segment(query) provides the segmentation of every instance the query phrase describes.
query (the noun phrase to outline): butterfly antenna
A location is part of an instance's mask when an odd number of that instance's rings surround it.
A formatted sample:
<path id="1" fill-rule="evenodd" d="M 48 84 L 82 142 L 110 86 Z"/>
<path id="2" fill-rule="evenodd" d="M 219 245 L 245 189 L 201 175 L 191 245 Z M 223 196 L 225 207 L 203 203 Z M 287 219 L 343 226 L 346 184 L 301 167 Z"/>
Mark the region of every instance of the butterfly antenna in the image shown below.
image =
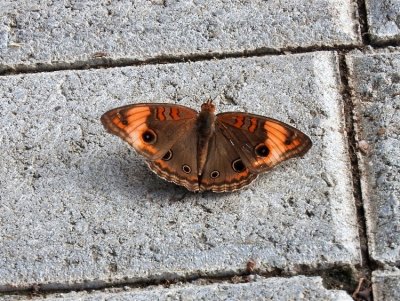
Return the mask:
<path id="1" fill-rule="evenodd" d="M 198 95 L 193 94 L 194 100 L 197 101 L 201 99 L 197 96 Z"/>
<path id="2" fill-rule="evenodd" d="M 220 92 L 220 93 L 215 96 L 212 100 L 212 102 L 213 102 L 225 92 L 223 91 Z"/>

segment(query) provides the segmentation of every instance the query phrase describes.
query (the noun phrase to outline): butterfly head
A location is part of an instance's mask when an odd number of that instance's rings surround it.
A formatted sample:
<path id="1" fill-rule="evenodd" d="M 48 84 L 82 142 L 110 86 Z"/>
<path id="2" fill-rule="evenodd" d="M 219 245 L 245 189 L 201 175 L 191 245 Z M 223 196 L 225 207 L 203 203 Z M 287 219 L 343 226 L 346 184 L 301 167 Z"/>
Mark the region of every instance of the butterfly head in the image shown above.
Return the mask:
<path id="1" fill-rule="evenodd" d="M 211 99 L 208 100 L 204 103 L 201 105 L 201 111 L 205 112 L 204 111 L 212 113 L 216 112 L 215 111 L 215 105 L 213 104 Z"/>

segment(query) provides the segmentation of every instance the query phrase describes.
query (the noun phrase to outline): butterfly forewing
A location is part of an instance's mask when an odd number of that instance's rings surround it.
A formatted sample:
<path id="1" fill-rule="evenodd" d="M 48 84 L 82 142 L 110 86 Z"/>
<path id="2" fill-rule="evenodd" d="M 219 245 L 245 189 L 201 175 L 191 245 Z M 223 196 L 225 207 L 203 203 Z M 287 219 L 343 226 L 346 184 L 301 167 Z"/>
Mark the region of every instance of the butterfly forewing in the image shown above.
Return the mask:
<path id="1" fill-rule="evenodd" d="M 176 141 L 186 134 L 188 130 L 192 127 L 198 113 L 194 110 L 180 105 L 164 104 L 134 104 L 113 109 L 102 115 L 101 120 L 105 128 L 111 133 L 120 137 L 134 147 L 137 152 L 151 160 L 162 158 Z"/>
<path id="2" fill-rule="evenodd" d="M 308 151 L 312 144 L 310 138 L 305 134 L 289 125 L 274 119 L 252 114 L 236 112 L 230 112 L 228 113 L 222 113 L 217 115 L 217 125 L 223 133 L 232 143 L 240 155 L 246 166 L 253 172 L 260 172 L 268 170 L 272 168 L 281 162 L 290 158 L 303 155 Z"/>

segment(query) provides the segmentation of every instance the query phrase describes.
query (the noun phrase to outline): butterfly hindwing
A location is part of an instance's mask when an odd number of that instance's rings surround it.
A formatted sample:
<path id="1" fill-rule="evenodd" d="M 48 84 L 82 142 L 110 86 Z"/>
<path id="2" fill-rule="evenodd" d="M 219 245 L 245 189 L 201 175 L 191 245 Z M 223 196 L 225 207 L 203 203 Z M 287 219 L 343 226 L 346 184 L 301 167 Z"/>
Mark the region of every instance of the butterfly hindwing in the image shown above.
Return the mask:
<path id="1" fill-rule="evenodd" d="M 191 126 L 183 136 L 174 143 L 162 158 L 147 162 L 150 169 L 158 175 L 166 180 L 185 187 L 191 191 L 199 191 L 199 185 L 197 171 L 197 158 L 195 154 L 197 153 L 197 134 L 195 120 L 192 121 Z"/>
<path id="2" fill-rule="evenodd" d="M 214 134 L 211 138 L 209 146 L 209 150 L 201 179 L 200 190 L 210 190 L 217 192 L 235 191 L 251 183 L 257 176 L 257 174 L 252 173 L 244 164 L 241 159 L 238 152 L 228 139 L 224 136 L 221 130 L 217 127 Z"/>

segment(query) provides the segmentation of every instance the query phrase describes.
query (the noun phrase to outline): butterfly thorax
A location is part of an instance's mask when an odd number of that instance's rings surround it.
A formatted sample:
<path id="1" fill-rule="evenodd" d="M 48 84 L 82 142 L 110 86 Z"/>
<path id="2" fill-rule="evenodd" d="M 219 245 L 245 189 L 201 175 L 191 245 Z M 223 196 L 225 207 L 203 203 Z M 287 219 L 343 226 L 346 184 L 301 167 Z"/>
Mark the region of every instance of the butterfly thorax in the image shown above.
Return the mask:
<path id="1" fill-rule="evenodd" d="M 212 101 L 208 101 L 202 104 L 201 111 L 198 116 L 196 123 L 197 127 L 198 138 L 197 145 L 197 158 L 198 176 L 202 175 L 203 169 L 207 159 L 208 149 L 210 138 L 214 135 L 215 129 L 215 123 L 216 117 L 214 113 L 215 111 L 215 106 L 210 102 Z"/>

